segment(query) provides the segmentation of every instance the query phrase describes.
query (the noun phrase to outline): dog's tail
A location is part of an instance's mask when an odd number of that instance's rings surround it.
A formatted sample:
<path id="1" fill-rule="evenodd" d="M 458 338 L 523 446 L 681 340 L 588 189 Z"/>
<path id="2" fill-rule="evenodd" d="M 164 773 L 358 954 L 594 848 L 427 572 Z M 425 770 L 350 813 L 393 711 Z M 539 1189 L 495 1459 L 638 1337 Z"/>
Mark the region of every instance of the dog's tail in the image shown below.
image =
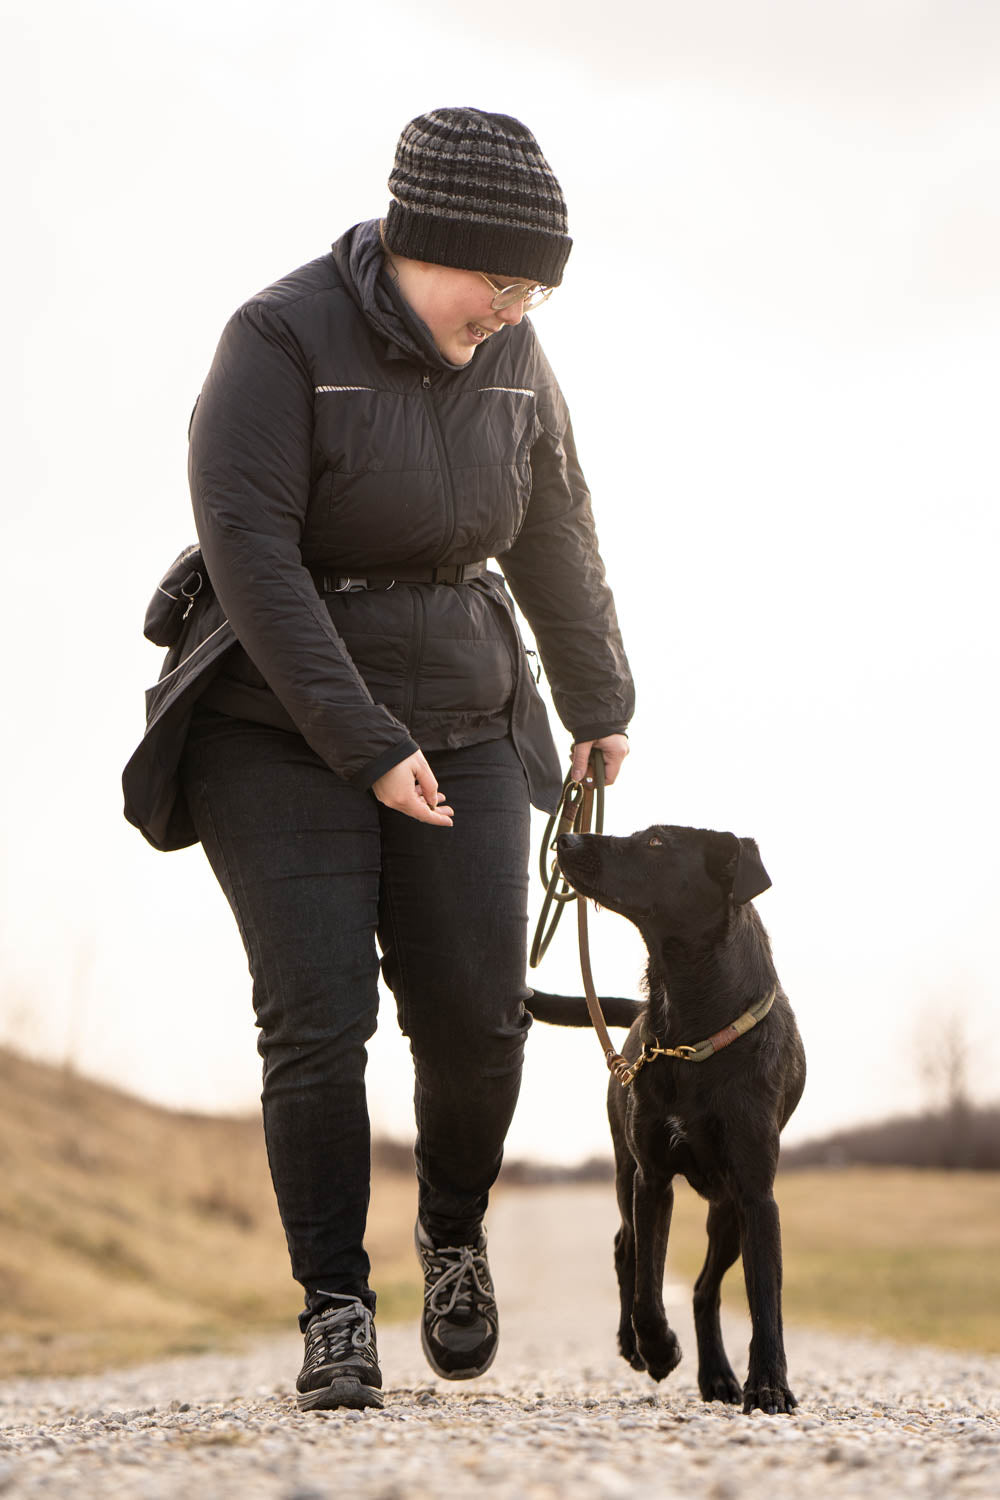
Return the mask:
<path id="1" fill-rule="evenodd" d="M 577 1027 L 589 1026 L 591 1022 L 585 998 L 556 995 L 536 990 L 525 1003 L 526 1008 L 538 1020 L 555 1025 Z M 630 1027 L 644 1007 L 641 1002 L 621 997 L 601 997 L 600 1002 L 607 1026 Z"/>

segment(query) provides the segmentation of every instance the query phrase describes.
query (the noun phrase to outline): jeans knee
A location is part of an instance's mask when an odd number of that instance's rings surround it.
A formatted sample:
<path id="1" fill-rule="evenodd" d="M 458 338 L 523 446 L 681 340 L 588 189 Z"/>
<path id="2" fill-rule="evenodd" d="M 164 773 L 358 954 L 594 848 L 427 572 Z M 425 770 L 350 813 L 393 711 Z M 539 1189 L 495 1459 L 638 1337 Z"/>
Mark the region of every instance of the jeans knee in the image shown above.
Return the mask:
<path id="1" fill-rule="evenodd" d="M 365 1043 L 376 1031 L 378 1008 L 377 967 L 373 957 L 372 962 L 350 967 L 314 959 L 293 964 L 255 965 L 253 976 L 253 1006 L 260 1035 L 259 1050 L 283 1046 L 311 1046 L 330 1042 Z"/>
<path id="2" fill-rule="evenodd" d="M 314 988 L 290 992 L 286 988 L 278 998 L 271 992 L 262 1004 L 255 984 L 255 1006 L 259 1031 L 257 1046 L 264 1063 L 265 1085 L 296 1077 L 305 1081 L 338 1073 L 363 1077 L 366 1059 L 365 1043 L 376 1033 L 378 1009 L 377 991 L 373 981 L 363 996 L 350 996 L 336 987 Z"/>
<path id="3" fill-rule="evenodd" d="M 530 1024 L 530 1017 L 520 1005 L 509 1015 L 497 1017 L 471 1011 L 460 1015 L 443 1015 L 429 1007 L 416 1006 L 407 1011 L 408 1025 L 405 1031 L 409 1038 L 415 1062 L 419 1067 L 438 1072 L 445 1068 L 463 1076 L 487 1079 L 519 1075 L 522 1065 L 526 1035 Z"/>

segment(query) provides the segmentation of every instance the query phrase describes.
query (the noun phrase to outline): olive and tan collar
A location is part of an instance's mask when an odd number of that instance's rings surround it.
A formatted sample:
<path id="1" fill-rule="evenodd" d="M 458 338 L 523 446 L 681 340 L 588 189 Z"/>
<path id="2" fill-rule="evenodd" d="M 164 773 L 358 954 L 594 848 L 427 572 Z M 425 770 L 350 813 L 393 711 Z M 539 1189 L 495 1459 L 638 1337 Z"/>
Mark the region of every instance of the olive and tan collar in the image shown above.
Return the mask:
<path id="1" fill-rule="evenodd" d="M 654 1060 L 658 1057 L 669 1057 L 688 1062 L 703 1062 L 750 1030 L 767 1015 L 773 1004 L 776 994 L 776 985 L 767 996 L 742 1014 L 733 1022 L 709 1038 L 694 1045 L 682 1045 L 675 1048 L 661 1048 L 655 1038 L 652 1046 L 644 1042 L 642 1050 L 634 1062 L 622 1069 L 614 1070 L 623 1087 L 629 1086 L 646 1063 Z"/>

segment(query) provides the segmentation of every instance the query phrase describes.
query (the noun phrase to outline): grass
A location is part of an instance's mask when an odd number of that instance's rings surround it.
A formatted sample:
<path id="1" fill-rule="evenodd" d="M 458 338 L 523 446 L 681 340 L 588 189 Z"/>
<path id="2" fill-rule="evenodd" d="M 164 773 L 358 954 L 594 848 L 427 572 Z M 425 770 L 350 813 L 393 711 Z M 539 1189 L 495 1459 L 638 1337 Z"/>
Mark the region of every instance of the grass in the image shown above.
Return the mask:
<path id="1" fill-rule="evenodd" d="M 249 1332 L 292 1327 L 300 1304 L 273 1198 L 259 1120 L 209 1117 L 166 1111 L 67 1072 L 31 1062 L 0 1048 L 0 1375 L 74 1373 L 166 1355 L 235 1345 Z M 412 1228 L 416 1202 L 412 1174 L 382 1173 L 374 1185 L 368 1244 L 380 1264 L 380 1314 L 383 1320 L 413 1314 L 419 1305 L 412 1245 L 398 1233 L 401 1224 Z"/>
<path id="2" fill-rule="evenodd" d="M 0 1375 L 81 1372 L 147 1359 L 237 1345 L 248 1334 L 293 1327 L 299 1304 L 268 1177 L 260 1121 L 175 1113 L 0 1048 Z M 785 1261 L 786 1320 L 992 1353 L 1000 1352 L 1000 1174 L 851 1168 L 788 1171 L 778 1179 Z M 367 1245 L 379 1268 L 380 1320 L 416 1315 L 420 1294 L 411 1240 L 416 1195 L 412 1172 L 381 1167 L 375 1174 Z M 693 1282 L 705 1252 L 705 1204 L 679 1183 L 667 1269 Z M 726 1277 L 724 1299 L 744 1301 L 739 1267 Z M 559 1192 L 551 1183 L 529 1191 Z"/>
<path id="3" fill-rule="evenodd" d="M 776 1190 L 782 1221 L 785 1321 L 952 1348 L 1000 1354 L 1000 1173 L 859 1167 L 792 1171 L 780 1174 Z M 694 1280 L 705 1251 L 705 1204 L 683 1185 L 677 1193 L 668 1264 L 676 1274 Z M 728 1274 L 723 1289 L 724 1303 L 745 1302 L 739 1266 Z"/>

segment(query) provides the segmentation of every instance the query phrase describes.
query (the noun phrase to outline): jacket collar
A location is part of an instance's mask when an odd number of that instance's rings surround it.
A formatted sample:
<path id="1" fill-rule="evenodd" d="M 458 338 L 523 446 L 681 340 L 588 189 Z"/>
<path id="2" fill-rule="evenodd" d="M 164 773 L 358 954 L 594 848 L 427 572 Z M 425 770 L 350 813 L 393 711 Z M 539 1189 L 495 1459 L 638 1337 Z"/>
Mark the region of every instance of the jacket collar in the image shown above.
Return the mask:
<path id="1" fill-rule="evenodd" d="M 438 350 L 429 329 L 404 299 L 386 270 L 377 219 L 356 224 L 332 245 L 332 253 L 349 292 L 370 324 L 386 340 L 390 357 L 407 359 L 445 371 L 457 371 L 467 368 L 445 359 Z"/>

